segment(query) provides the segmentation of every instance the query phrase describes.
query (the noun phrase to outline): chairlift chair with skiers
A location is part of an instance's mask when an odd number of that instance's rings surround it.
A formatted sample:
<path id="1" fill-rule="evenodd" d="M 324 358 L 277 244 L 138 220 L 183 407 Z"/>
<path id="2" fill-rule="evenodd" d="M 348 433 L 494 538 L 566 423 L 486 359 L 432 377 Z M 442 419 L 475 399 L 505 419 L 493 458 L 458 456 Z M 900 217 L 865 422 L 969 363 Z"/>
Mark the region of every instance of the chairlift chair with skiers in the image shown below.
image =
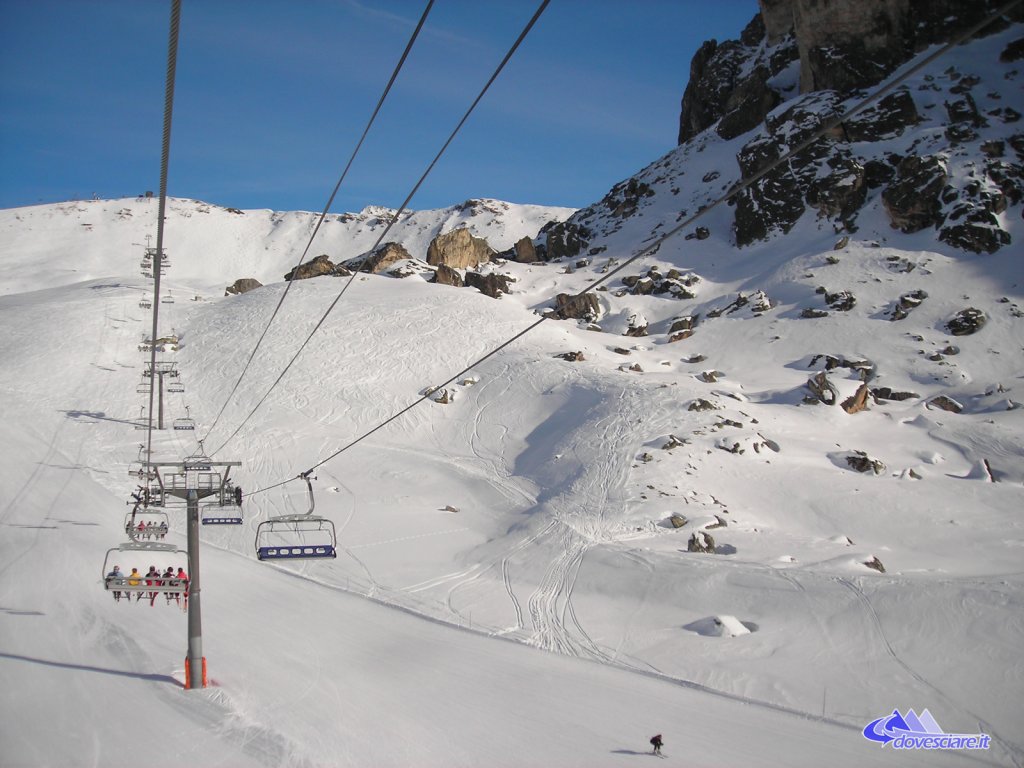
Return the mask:
<path id="1" fill-rule="evenodd" d="M 147 578 L 143 572 L 123 573 L 117 577 L 112 574 L 114 566 L 119 566 L 118 561 L 128 560 L 127 569 L 137 568 L 145 568 L 147 564 L 155 565 L 154 561 L 159 561 L 161 567 L 181 568 L 188 573 L 188 552 L 173 544 L 150 541 L 130 541 L 109 549 L 105 557 L 101 576 L 106 590 L 115 592 L 163 594 L 179 595 L 183 593 L 187 594 L 188 580 L 179 578 Z"/>
<path id="2" fill-rule="evenodd" d="M 147 507 L 140 508 L 137 506 L 125 516 L 125 531 L 133 542 L 137 543 L 145 541 L 163 539 L 169 531 L 169 519 L 167 513 L 161 510 L 154 510 Z"/>
<path id="3" fill-rule="evenodd" d="M 147 298 L 142 298 L 139 303 L 139 307 L 145 309 L 151 309 L 152 305 L 151 301 Z"/>
<path id="4" fill-rule="evenodd" d="M 271 517 L 259 524 L 256 536 L 256 555 L 259 560 L 280 560 L 336 558 L 336 532 L 332 520 L 314 514 L 315 503 L 309 473 L 304 473 L 300 476 L 306 481 L 310 508 L 307 513 Z"/>

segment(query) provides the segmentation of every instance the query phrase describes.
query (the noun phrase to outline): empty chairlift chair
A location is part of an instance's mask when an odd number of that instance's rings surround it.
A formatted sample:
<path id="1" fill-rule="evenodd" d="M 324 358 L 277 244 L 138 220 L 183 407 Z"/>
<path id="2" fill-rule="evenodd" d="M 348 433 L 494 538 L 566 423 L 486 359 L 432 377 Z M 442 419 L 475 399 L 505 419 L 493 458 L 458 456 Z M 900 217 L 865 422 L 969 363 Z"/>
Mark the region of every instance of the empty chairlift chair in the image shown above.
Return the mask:
<path id="1" fill-rule="evenodd" d="M 239 525 L 243 522 L 241 502 L 241 489 L 236 486 L 226 485 L 221 491 L 216 500 L 203 505 L 201 512 L 201 521 L 203 525 Z"/>
<path id="2" fill-rule="evenodd" d="M 311 483 L 307 473 L 302 475 L 307 485 L 309 508 L 307 513 L 272 517 L 260 523 L 257 529 L 256 542 L 256 552 L 258 560 L 324 559 L 336 557 L 336 532 L 332 520 L 313 514 L 315 505 Z"/>
<path id="3" fill-rule="evenodd" d="M 184 385 L 178 380 L 173 380 L 167 384 L 167 391 L 171 393 L 184 393 L 185 391 Z"/>
<path id="4" fill-rule="evenodd" d="M 179 418 L 173 420 L 172 425 L 174 430 L 195 430 L 195 421 L 190 417 L 188 405 L 186 407 L 186 417 Z"/>

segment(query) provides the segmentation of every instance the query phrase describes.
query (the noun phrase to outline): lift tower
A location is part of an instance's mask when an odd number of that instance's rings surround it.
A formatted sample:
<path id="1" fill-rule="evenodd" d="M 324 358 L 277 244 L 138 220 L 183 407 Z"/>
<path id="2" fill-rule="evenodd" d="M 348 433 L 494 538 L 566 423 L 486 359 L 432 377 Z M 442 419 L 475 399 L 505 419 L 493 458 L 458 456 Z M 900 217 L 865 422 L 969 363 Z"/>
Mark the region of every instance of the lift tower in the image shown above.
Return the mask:
<path id="1" fill-rule="evenodd" d="M 241 466 L 241 461 L 215 461 L 207 457 L 200 451 L 199 455 L 189 456 L 180 461 L 159 462 L 144 462 L 147 466 L 153 469 L 164 498 L 172 496 L 184 499 L 187 504 L 187 553 L 189 564 L 188 611 L 188 647 L 185 666 L 185 688 L 190 689 L 207 687 L 206 661 L 202 648 L 200 562 L 199 551 L 199 534 L 200 522 L 199 499 L 216 494 L 225 494 L 230 468 Z"/>
<path id="2" fill-rule="evenodd" d="M 164 377 L 166 376 L 172 379 L 178 379 L 179 375 L 176 362 L 162 361 L 151 361 L 146 363 L 146 367 L 143 372 L 143 377 L 152 380 L 158 380 L 158 417 L 156 429 L 164 430 Z"/>

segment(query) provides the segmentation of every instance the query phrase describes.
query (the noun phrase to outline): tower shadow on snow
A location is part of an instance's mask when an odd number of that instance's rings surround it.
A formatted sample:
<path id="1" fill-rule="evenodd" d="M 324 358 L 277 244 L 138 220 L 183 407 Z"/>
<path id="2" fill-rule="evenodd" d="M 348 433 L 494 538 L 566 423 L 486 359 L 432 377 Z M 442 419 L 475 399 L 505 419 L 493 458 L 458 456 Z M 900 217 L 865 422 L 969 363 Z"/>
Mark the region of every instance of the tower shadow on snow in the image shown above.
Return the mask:
<path id="1" fill-rule="evenodd" d="M 133 678 L 148 681 L 172 684 L 177 687 L 181 687 L 181 683 L 173 677 L 168 675 L 140 673 L 92 666 L 69 663 L 36 658 L 20 655 L 0 652 L 0 660 L 6 659 L 71 670 L 92 672 L 109 675 Z"/>

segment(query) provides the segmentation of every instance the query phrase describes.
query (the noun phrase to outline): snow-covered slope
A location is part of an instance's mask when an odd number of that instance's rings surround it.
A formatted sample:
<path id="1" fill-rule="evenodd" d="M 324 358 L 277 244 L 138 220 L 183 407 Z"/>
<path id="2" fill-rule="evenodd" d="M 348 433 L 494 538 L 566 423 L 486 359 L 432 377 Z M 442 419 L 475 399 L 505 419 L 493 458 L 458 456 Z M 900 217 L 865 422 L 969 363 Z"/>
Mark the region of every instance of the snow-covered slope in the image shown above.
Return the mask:
<path id="1" fill-rule="evenodd" d="M 203 531 L 204 641 L 215 686 L 200 693 L 180 691 L 186 620 L 176 606 L 113 603 L 99 579 L 105 553 L 121 541 L 142 397 L 134 392 L 145 361 L 136 346 L 150 331 L 137 264 L 154 225 L 156 201 L 99 201 L 0 212 L 0 393 L 6 437 L 0 458 L 0 742 L 5 765 L 103 765 L 126 754 L 149 765 L 627 765 L 661 731 L 669 759 L 683 765 L 1023 764 L 1024 760 L 1024 567 L 1023 278 L 1015 246 L 980 256 L 961 253 L 926 232 L 899 236 L 872 203 L 860 212 L 857 232 L 838 250 L 832 223 L 807 214 L 786 234 L 737 250 L 730 240 L 732 211 L 718 208 L 702 221 L 710 236 L 672 239 L 610 283 L 591 322 L 549 320 L 448 388 L 450 403 L 426 402 L 316 470 L 316 510 L 336 522 L 338 560 L 270 566 L 254 558 L 255 529 L 267 516 L 305 511 L 305 488 L 299 482 L 252 493 L 293 477 L 371 429 L 532 323 L 559 293 L 576 293 L 717 192 L 709 184 L 729 186 L 739 145 L 707 136 L 666 156 L 641 174 L 655 191 L 625 217 L 606 204 L 576 215 L 593 233 L 586 253 L 550 263 L 486 265 L 516 279 L 500 301 L 474 291 L 374 275 L 358 276 L 293 368 L 239 435 L 218 448 L 262 397 L 346 281 L 328 277 L 296 282 L 242 386 L 205 445 L 244 464 L 236 473 L 247 493 L 244 526 Z M 174 304 L 160 304 L 163 328 L 177 331 L 183 394 L 167 395 L 168 419 L 192 412 L 204 437 L 285 287 L 279 280 L 305 244 L 313 214 L 244 213 L 178 200 L 167 223 Z M 947 732 L 991 734 L 989 751 L 914 754 L 867 742 L 859 731 L 896 708 L 929 711 Z M 340 260 L 374 244 L 373 210 L 335 218 L 312 250 Z M 503 213 L 473 231 L 500 249 L 537 232 L 553 211 L 488 202 Z M 906 399 L 869 398 L 863 411 L 807 402 L 807 383 L 828 365 L 838 402 L 867 387 L 914 393 Z M 416 255 L 467 211 L 411 213 L 399 240 Z M 154 439 L 158 458 L 179 458 L 197 449 L 189 433 L 167 429 Z M 953 336 L 946 323 L 967 306 L 983 310 L 988 322 L 972 335 Z M 645 276 L 691 290 L 644 295 L 620 278 Z M 240 296 L 222 298 L 223 286 L 245 275 L 273 284 Z M 1020 30 L 961 50 L 978 62 Z M 673 341 L 675 319 L 700 315 L 692 336 Z M 857 298 L 847 310 L 832 309 L 818 287 Z M 901 320 L 889 319 L 901 296 L 926 292 Z M 1020 204 L 1015 203 L 1001 223 L 1019 241 Z M 687 551 L 708 534 L 715 540 L 711 552 Z M 177 514 L 170 539 L 183 544 L 183 515 Z M 963 406 L 958 414 L 938 407 L 943 395 Z M 646 324 L 647 336 L 621 335 Z"/>

